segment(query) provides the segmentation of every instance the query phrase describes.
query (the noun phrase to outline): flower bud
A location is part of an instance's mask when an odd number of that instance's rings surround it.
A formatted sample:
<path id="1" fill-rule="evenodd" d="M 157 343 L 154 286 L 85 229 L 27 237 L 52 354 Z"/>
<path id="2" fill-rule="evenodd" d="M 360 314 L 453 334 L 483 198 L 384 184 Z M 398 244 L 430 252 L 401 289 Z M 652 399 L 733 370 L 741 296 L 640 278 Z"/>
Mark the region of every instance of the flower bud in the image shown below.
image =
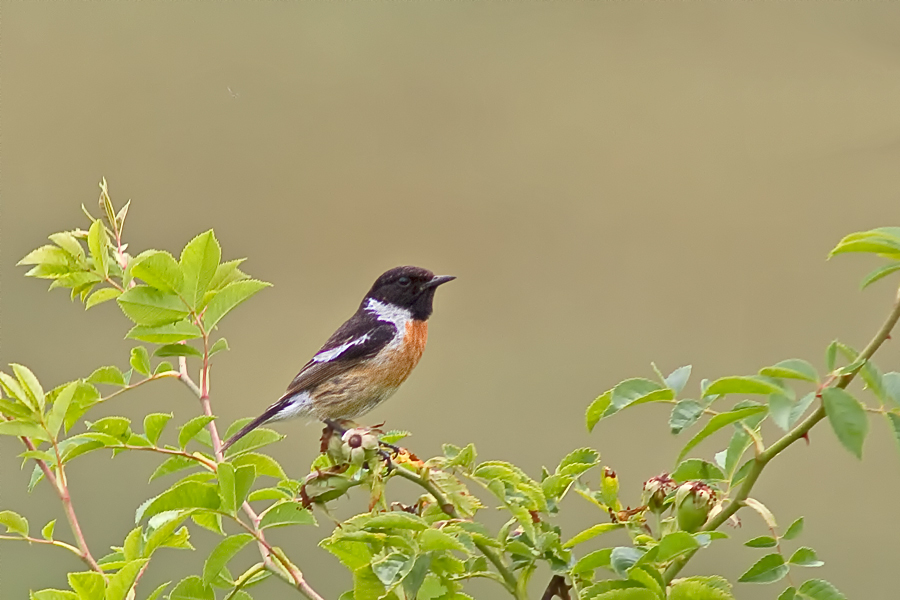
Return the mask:
<path id="1" fill-rule="evenodd" d="M 675 502 L 677 521 L 680 529 L 692 533 L 698 531 L 706 521 L 716 500 L 716 495 L 714 490 L 704 483 L 696 481 L 683 483 L 676 491 Z"/>
<path id="2" fill-rule="evenodd" d="M 378 449 L 379 443 L 378 437 L 367 429 L 359 428 L 354 428 L 346 431 L 341 438 L 342 442 L 341 451 L 344 460 L 359 466 L 374 456 L 374 452 Z"/>
<path id="3" fill-rule="evenodd" d="M 677 485 L 667 472 L 651 478 L 645 482 L 643 488 L 642 503 L 647 506 L 649 510 L 655 513 L 659 513 L 663 511 L 664 507 L 664 502 L 667 496 L 676 489 Z"/>
<path id="4" fill-rule="evenodd" d="M 616 473 L 613 469 L 604 466 L 601 477 L 601 500 L 610 510 L 618 510 L 621 506 L 618 499 L 619 484 Z"/>

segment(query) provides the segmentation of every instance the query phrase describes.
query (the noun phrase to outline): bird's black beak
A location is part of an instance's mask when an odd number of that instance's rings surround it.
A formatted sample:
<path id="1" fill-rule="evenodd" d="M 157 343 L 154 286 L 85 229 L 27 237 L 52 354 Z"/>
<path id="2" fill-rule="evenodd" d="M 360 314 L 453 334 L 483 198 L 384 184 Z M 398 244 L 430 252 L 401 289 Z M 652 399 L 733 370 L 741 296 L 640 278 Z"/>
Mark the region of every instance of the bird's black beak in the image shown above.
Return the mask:
<path id="1" fill-rule="evenodd" d="M 434 288 L 450 281 L 451 281 L 457 278 L 454 276 L 444 275 L 446 276 L 436 276 L 422 286 L 423 289 Z"/>

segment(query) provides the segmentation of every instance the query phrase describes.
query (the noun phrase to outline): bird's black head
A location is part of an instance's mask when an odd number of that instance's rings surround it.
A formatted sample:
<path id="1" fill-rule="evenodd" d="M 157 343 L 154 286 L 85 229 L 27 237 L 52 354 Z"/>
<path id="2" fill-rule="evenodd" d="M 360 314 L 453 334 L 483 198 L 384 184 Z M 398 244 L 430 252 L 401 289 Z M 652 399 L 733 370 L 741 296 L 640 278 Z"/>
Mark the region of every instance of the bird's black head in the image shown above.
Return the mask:
<path id="1" fill-rule="evenodd" d="M 410 310 L 413 317 L 418 320 L 427 320 L 432 313 L 433 299 L 436 288 L 444 283 L 453 280 L 455 276 L 435 276 L 430 270 L 411 266 L 400 266 L 392 269 L 382 274 L 376 281 L 363 302 L 364 307 L 370 298 Z"/>

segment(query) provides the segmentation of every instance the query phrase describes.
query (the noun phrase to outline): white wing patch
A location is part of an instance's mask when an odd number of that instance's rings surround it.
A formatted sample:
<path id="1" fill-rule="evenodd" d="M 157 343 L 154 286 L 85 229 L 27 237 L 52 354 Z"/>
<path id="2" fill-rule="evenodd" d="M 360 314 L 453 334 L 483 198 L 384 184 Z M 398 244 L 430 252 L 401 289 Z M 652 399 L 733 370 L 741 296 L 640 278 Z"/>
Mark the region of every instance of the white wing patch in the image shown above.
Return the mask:
<path id="1" fill-rule="evenodd" d="M 389 322 L 395 325 L 401 337 L 404 335 L 407 323 L 413 318 L 410 310 L 390 304 L 381 302 L 375 299 L 371 298 L 367 301 L 366 310 L 376 315 L 378 320 Z"/>
<path id="2" fill-rule="evenodd" d="M 364 343 L 371 337 L 368 333 L 360 337 L 352 340 L 334 348 L 320 352 L 313 357 L 312 361 L 318 363 L 327 362 L 335 358 L 351 347 Z"/>

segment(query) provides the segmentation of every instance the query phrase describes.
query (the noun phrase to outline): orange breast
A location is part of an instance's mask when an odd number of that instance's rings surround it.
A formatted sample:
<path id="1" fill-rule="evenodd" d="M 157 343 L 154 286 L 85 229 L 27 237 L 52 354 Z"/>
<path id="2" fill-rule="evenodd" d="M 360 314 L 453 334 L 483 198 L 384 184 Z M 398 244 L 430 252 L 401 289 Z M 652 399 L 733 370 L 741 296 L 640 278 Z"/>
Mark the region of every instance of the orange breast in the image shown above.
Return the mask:
<path id="1" fill-rule="evenodd" d="M 399 386 L 410 374 L 420 360 L 427 341 L 427 332 L 428 326 L 426 321 L 410 320 L 405 325 L 406 330 L 403 341 L 393 352 L 395 354 L 388 359 L 382 372 L 384 384 L 390 387 Z"/>

